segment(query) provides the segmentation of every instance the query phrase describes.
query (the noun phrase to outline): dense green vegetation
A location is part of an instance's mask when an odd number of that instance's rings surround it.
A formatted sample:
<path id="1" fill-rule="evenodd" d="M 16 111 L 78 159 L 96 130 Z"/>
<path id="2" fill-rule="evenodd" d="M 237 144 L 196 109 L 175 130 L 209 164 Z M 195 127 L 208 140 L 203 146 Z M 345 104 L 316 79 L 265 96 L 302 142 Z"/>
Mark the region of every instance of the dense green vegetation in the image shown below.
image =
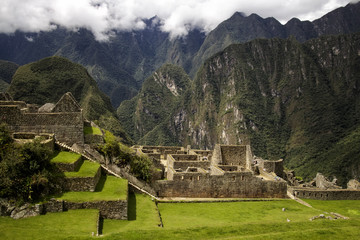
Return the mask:
<path id="1" fill-rule="evenodd" d="M 0 127 L 0 198 L 7 198 L 17 202 L 28 201 L 36 201 L 48 195 L 48 194 L 57 192 L 60 188 L 58 183 L 61 181 L 61 176 L 58 172 L 55 166 L 50 163 L 50 160 L 53 154 L 52 151 L 44 147 L 39 140 L 23 144 L 16 144 L 12 139 L 5 125 L 1 124 Z"/>
<path id="2" fill-rule="evenodd" d="M 102 230 L 102 239 L 224 239 L 228 238 L 243 239 L 349 239 L 357 239 L 360 234 L 359 226 L 360 222 L 360 206 L 359 201 L 331 201 L 305 200 L 315 207 L 309 208 L 291 200 L 217 203 L 161 203 L 157 204 L 165 227 L 159 227 L 160 221 L 155 202 L 149 197 L 144 195 L 130 193 L 129 198 L 129 221 L 104 219 Z M 18 220 L 13 220 L 8 217 L 0 217 L 0 237 L 7 239 L 64 239 L 66 238 L 85 239 L 91 237 L 91 232 L 95 232 L 96 220 L 96 210 L 77 210 L 60 213 L 52 213 L 37 217 Z M 335 212 L 351 218 L 347 220 L 336 220 L 320 219 L 309 221 L 311 217 L 326 213 Z"/>
<path id="3" fill-rule="evenodd" d="M 98 146 L 98 150 L 102 153 L 113 163 L 121 167 L 128 165 L 130 166 L 130 171 L 134 176 L 139 178 L 145 181 L 149 182 L 151 179 L 153 171 L 157 171 L 154 167 L 151 159 L 145 155 L 140 156 L 135 154 L 134 150 L 121 143 L 118 138 L 114 136 L 111 132 L 105 130 L 105 144 Z"/>
<path id="4" fill-rule="evenodd" d="M 10 62 L 2 60 L 0 60 L 0 92 L 5 92 L 10 85 L 12 78 L 16 71 L 19 66 L 17 64 Z"/>

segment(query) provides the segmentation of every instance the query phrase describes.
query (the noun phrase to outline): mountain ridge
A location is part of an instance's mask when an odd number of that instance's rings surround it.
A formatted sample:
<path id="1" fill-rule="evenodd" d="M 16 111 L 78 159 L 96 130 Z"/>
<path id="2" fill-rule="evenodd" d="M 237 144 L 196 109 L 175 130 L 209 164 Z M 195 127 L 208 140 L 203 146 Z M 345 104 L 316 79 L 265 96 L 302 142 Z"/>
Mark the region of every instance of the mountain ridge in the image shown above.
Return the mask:
<path id="1" fill-rule="evenodd" d="M 270 159 L 284 158 L 287 166 L 295 170 L 306 179 L 311 179 L 317 171 L 330 175 L 336 175 L 340 183 L 344 184 L 351 178 L 358 178 L 360 174 L 358 167 L 360 156 L 357 151 L 350 150 L 347 158 L 335 150 L 345 145 L 347 149 L 356 149 L 360 115 L 359 107 L 360 103 L 359 91 L 360 77 L 360 33 L 347 35 L 325 36 L 300 43 L 293 37 L 286 39 L 258 39 L 242 44 L 233 44 L 206 60 L 188 89 L 176 102 L 176 106 L 169 115 L 142 135 L 163 136 L 153 141 L 157 144 L 178 145 L 190 145 L 194 148 L 213 148 L 216 143 L 225 144 L 241 144 L 250 142 L 255 155 Z M 122 110 L 131 108 L 124 101 L 117 112 L 119 117 L 142 118 L 147 119 L 142 111 L 130 113 Z M 157 110 L 155 101 L 142 99 L 138 94 L 137 101 L 143 101 Z M 139 138 L 134 138 L 141 143 L 148 143 Z M 137 128 L 141 128 L 144 123 L 138 123 Z M 171 106 L 170 98 L 164 99 Z M 153 114 L 148 107 L 147 115 Z M 128 129 L 125 123 L 124 128 Z"/>
<path id="2" fill-rule="evenodd" d="M 97 82 L 101 90 L 109 96 L 113 105 L 117 107 L 123 100 L 132 98 L 140 88 L 143 81 L 166 62 L 181 66 L 193 78 L 203 62 L 217 52 L 234 43 L 238 43 L 264 37 L 269 38 L 275 37 L 286 38 L 290 35 L 294 35 L 301 42 L 318 36 L 319 32 L 323 34 L 336 34 L 360 31 L 360 2 L 337 9 L 312 22 L 291 20 L 287 24 L 283 25 L 273 18 L 264 19 L 255 14 L 246 17 L 236 12 L 230 19 L 224 21 L 220 25 L 207 35 L 195 29 L 185 38 L 171 40 L 168 33 L 161 32 L 157 25 L 153 26 L 152 21 L 147 21 L 147 27 L 143 30 L 128 32 L 116 32 L 109 43 L 98 43 L 90 31 L 81 28 L 78 32 L 72 32 L 62 28 L 58 28 L 52 32 L 30 33 L 17 32 L 10 36 L 0 33 L 0 59 L 9 60 L 21 65 L 54 55 L 63 56 L 86 67 L 92 76 Z M 314 24 L 318 27 L 314 30 Z"/>

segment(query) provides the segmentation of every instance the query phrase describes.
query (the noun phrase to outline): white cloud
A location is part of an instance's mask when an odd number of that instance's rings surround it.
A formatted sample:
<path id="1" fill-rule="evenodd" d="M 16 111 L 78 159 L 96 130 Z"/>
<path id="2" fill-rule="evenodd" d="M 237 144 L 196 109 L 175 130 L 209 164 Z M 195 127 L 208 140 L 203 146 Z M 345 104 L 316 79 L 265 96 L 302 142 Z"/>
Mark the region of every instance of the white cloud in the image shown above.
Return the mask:
<path id="1" fill-rule="evenodd" d="M 50 31 L 58 25 L 74 30 L 83 27 L 92 31 L 98 40 L 106 40 L 113 30 L 130 30 L 141 29 L 145 27 L 143 20 L 157 15 L 162 21 L 162 30 L 170 33 L 173 37 L 186 35 L 189 30 L 199 28 L 206 32 L 215 28 L 218 24 L 231 16 L 234 12 L 239 11 L 247 14 L 256 13 L 263 17 L 274 17 L 283 23 L 294 17 L 304 20 L 313 20 L 338 7 L 346 5 L 352 0 L 275 0 L 271 1 L 265 0 L 195 0 L 111 0 L 2 0 L 0 7 L 0 33 L 12 33 L 18 30 L 29 32 Z"/>

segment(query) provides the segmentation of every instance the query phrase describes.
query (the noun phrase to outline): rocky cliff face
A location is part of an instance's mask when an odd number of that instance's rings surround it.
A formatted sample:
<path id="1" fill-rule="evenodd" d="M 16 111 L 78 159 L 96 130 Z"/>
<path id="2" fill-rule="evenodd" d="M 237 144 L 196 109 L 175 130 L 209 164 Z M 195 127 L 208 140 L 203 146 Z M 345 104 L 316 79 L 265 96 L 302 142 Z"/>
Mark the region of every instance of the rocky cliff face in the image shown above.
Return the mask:
<path id="1" fill-rule="evenodd" d="M 160 144 L 165 145 L 169 144 L 180 143 L 180 140 L 176 140 L 173 135 L 170 135 L 166 132 L 162 132 L 168 128 L 161 124 L 165 124 L 178 105 L 183 105 L 184 94 L 189 89 L 190 83 L 190 79 L 186 74 L 182 68 L 172 65 L 166 64 L 155 72 L 154 74 L 145 81 L 142 88 L 137 96 L 131 100 L 125 101 L 121 105 L 117 110 L 120 121 L 124 123 L 125 129 L 135 140 L 141 143 L 153 145 Z"/>
<path id="2" fill-rule="evenodd" d="M 164 103 L 164 98 L 156 98 L 156 104 L 150 98 L 144 98 L 149 91 L 143 89 L 137 97 L 135 119 L 143 119 L 142 123 L 136 120 L 136 129 L 143 129 L 142 136 L 156 135 L 165 137 L 168 141 L 151 143 L 168 143 L 184 145 L 190 144 L 194 147 L 213 148 L 216 143 L 231 144 L 251 143 L 255 155 L 272 159 L 285 158 L 288 167 L 296 169 L 306 178 L 319 171 L 329 174 L 335 174 L 343 184 L 348 176 L 359 176 L 358 168 L 352 168 L 359 165 L 359 153 L 350 149 L 360 142 L 358 138 L 360 113 L 359 109 L 360 103 L 360 34 L 323 37 L 302 44 L 293 38 L 286 39 L 254 40 L 244 44 L 232 45 L 206 61 L 198 73 L 191 87 L 176 97 L 171 87 L 163 87 L 171 98 L 166 98 L 166 106 L 173 106 L 162 116 L 156 117 L 145 110 L 144 106 L 164 109 L 160 103 Z M 150 132 L 144 127 L 150 119 L 158 119 L 152 123 Z M 157 72 L 153 78 L 156 83 L 157 76 L 166 74 Z M 345 151 L 341 149 L 348 149 L 347 157 L 342 156 Z M 118 114 L 126 116 L 126 112 L 119 110 Z"/>

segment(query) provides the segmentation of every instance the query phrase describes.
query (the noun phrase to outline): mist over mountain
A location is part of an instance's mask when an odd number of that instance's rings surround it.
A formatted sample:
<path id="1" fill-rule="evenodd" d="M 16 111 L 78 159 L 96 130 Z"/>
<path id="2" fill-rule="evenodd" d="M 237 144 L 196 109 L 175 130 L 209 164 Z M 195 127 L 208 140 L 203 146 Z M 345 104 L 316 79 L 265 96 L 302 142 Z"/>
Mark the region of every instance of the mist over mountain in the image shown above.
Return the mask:
<path id="1" fill-rule="evenodd" d="M 65 57 L 84 66 L 99 85 L 100 89 L 110 97 L 113 106 L 117 107 L 123 100 L 132 98 L 141 87 L 142 82 L 164 63 L 171 63 L 183 67 L 190 76 L 194 77 L 199 68 L 205 60 L 231 44 L 244 42 L 259 38 L 286 38 L 292 35 L 301 42 L 322 35 L 346 33 L 360 31 L 360 3 L 355 3 L 335 10 L 321 18 L 312 22 L 293 19 L 283 25 L 273 18 L 264 19 L 255 14 L 247 16 L 237 12 L 229 19 L 225 21 L 207 35 L 197 29 L 190 31 L 186 37 L 172 39 L 169 33 L 162 31 L 156 17 L 145 21 L 146 27 L 141 30 L 115 32 L 108 42 L 98 42 L 90 31 L 81 28 L 78 32 L 69 31 L 60 27 L 50 32 L 30 33 L 17 32 L 12 35 L 0 34 L 0 59 L 14 62 L 21 65 L 41 59 L 48 56 L 56 55 Z"/>

